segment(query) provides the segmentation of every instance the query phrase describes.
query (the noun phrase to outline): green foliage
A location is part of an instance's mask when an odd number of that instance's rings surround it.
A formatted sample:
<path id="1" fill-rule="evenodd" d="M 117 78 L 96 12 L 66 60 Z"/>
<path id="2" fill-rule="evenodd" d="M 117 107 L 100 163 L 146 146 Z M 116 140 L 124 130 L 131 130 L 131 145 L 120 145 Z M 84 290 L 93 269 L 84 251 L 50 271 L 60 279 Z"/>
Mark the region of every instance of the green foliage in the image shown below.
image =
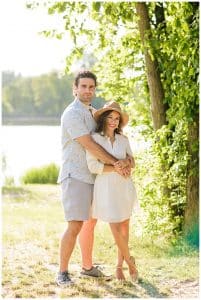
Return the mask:
<path id="1" fill-rule="evenodd" d="M 52 184 L 56 184 L 57 182 L 59 170 L 58 166 L 57 166 L 53 163 L 51 163 L 51 164 L 37 168 L 32 168 L 26 171 L 21 180 L 25 184 L 32 183 L 36 184 L 37 183 L 45 184 L 49 183 Z"/>
<path id="2" fill-rule="evenodd" d="M 157 57 L 159 62 L 162 75 L 163 84 L 165 91 L 165 101 L 169 104 L 169 108 L 167 117 L 170 125 L 174 127 L 178 120 L 185 118 L 185 121 L 189 123 L 193 121 L 198 111 L 199 96 L 198 91 L 199 54 L 199 24 L 198 20 L 199 16 L 199 11 L 198 9 L 194 15 L 192 5 L 187 2 L 184 3 L 174 2 L 168 4 L 166 10 L 166 28 L 161 31 L 160 27 L 154 31 L 154 50 L 157 54 Z M 177 12 L 175 16 L 174 15 L 175 10 Z"/>
<path id="3" fill-rule="evenodd" d="M 154 32 L 154 50 L 158 58 L 163 84 L 165 91 L 165 101 L 169 108 L 167 112 L 168 126 L 161 129 L 158 134 L 158 142 L 155 146 L 155 150 L 159 157 L 161 163 L 164 167 L 165 174 L 161 173 L 160 179 L 167 184 L 169 191 L 167 199 L 170 211 L 170 218 L 175 223 L 174 230 L 175 234 L 182 233 L 186 202 L 187 178 L 191 173 L 198 175 L 198 155 L 193 165 L 191 162 L 191 158 L 189 150 L 190 147 L 198 153 L 198 141 L 189 136 L 189 128 L 193 123 L 197 122 L 197 117 L 199 110 L 198 100 L 199 98 L 198 79 L 199 59 L 198 55 L 199 51 L 199 25 L 198 18 L 199 10 L 194 10 L 192 4 L 175 2 L 167 4 L 166 11 L 166 26 L 163 30 L 159 27 Z M 189 162 L 192 166 L 189 170 Z M 175 10 L 177 12 L 174 17 Z"/>
<path id="4" fill-rule="evenodd" d="M 7 117 L 13 117 L 17 118 L 24 117 L 35 117 L 39 118 L 48 117 L 52 117 L 60 119 L 61 114 L 68 103 L 72 102 L 72 76 L 66 76 L 62 78 L 55 71 L 53 73 L 36 77 L 30 77 L 26 78 L 19 76 L 12 76 L 14 77 L 12 81 L 7 80 L 3 85 L 2 95 L 3 101 L 3 119 Z M 3 72 L 3 79 L 7 77 L 7 72 Z"/>

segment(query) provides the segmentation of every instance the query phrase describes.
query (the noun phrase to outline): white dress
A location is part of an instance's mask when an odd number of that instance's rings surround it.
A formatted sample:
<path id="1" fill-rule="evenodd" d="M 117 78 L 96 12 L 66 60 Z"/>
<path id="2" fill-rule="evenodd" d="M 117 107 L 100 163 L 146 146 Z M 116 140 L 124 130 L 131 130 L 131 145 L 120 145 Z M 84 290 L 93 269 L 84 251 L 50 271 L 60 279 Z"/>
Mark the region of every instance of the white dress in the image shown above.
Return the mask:
<path id="1" fill-rule="evenodd" d="M 89 170 L 93 173 L 97 174 L 95 181 L 94 188 L 94 195 L 92 207 L 92 217 L 103 221 L 110 222 L 120 222 L 130 218 L 134 206 L 138 210 L 139 205 L 134 184 L 131 178 L 125 178 L 115 172 L 103 172 L 104 164 L 97 159 L 88 151 L 86 151 L 86 157 Z M 129 143 L 128 138 L 123 135 L 119 134 L 115 134 L 115 140 L 112 146 L 110 139 L 97 133 L 92 135 L 93 139 L 99 144 L 108 152 L 118 159 L 125 159 L 127 154 L 132 156 L 132 151 Z"/>

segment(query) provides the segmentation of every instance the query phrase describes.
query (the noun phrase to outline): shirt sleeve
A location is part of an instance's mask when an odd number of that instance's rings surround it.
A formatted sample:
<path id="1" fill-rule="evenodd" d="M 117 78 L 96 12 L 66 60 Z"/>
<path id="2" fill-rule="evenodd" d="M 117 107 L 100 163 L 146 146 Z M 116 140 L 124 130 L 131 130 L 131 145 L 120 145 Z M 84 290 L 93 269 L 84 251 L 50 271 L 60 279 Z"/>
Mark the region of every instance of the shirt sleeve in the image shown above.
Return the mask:
<path id="1" fill-rule="evenodd" d="M 91 173 L 95 174 L 99 174 L 99 175 L 103 173 L 104 165 L 105 164 L 101 162 L 95 157 L 87 150 L 86 151 L 86 158 L 88 167 Z"/>
<path id="2" fill-rule="evenodd" d="M 133 152 L 130 145 L 129 139 L 126 137 L 126 152 L 129 156 L 133 156 Z"/>
<path id="3" fill-rule="evenodd" d="M 70 135 L 72 139 L 75 139 L 82 136 L 90 134 L 90 132 L 86 125 L 84 118 L 84 116 L 78 111 L 69 111 L 63 118 L 63 123 L 64 127 L 69 135 Z"/>

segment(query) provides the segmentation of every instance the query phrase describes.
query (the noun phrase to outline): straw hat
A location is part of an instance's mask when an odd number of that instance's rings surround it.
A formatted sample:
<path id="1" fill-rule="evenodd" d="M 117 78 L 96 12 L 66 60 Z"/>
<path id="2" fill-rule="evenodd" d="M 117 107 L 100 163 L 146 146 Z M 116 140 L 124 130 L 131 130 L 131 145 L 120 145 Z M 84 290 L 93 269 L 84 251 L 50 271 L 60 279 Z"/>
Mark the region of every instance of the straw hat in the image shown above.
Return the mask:
<path id="1" fill-rule="evenodd" d="M 97 122 L 99 118 L 101 115 L 102 114 L 106 111 L 113 110 L 113 111 L 117 111 L 121 116 L 122 121 L 122 125 L 125 126 L 128 122 L 129 118 L 128 114 L 122 111 L 120 106 L 117 102 L 113 101 L 111 101 L 107 103 L 102 107 L 104 108 L 99 109 L 95 112 L 93 116 L 94 116 L 95 121 Z"/>

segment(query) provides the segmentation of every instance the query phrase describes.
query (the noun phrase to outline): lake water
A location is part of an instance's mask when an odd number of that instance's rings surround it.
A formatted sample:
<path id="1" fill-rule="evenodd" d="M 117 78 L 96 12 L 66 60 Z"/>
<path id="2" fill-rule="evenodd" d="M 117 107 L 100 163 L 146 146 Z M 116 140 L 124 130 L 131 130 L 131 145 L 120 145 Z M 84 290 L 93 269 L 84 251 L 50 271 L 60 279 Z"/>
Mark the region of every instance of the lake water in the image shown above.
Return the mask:
<path id="1" fill-rule="evenodd" d="M 2 152 L 5 157 L 6 161 L 6 176 L 13 176 L 17 184 L 19 182 L 19 178 L 27 169 L 48 164 L 53 162 L 60 165 L 60 126 L 37 126 L 2 126 Z"/>
<path id="2" fill-rule="evenodd" d="M 60 151 L 60 126 L 38 126 L 34 125 L 32 126 L 2 126 L 1 130 L 2 140 L 2 153 L 6 160 L 6 169 L 3 173 L 3 179 L 5 176 L 13 176 L 17 185 L 19 183 L 19 179 L 23 174 L 26 170 L 32 167 L 42 166 L 53 162 L 60 166 L 60 160 L 61 156 Z M 131 146 L 134 153 L 139 151 L 148 145 L 140 138 L 138 133 L 130 130 L 128 127 L 125 131 L 130 138 Z"/>

